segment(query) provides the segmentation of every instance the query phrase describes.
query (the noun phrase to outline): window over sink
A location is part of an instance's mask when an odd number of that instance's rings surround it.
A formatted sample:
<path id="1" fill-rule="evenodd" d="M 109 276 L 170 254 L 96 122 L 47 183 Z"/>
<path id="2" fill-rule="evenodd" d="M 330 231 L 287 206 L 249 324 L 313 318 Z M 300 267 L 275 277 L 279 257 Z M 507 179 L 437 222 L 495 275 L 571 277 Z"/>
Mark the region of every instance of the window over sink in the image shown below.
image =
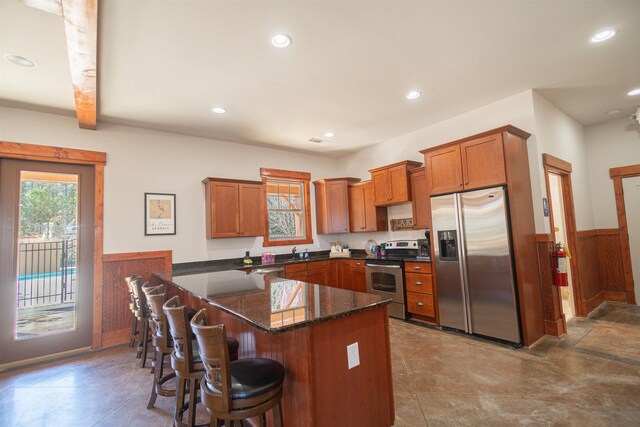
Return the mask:
<path id="1" fill-rule="evenodd" d="M 265 201 L 266 223 L 264 239 L 264 246 L 288 245 L 312 243 L 311 230 L 309 185 L 310 187 L 310 173 L 265 168 L 261 168 L 261 175 L 265 190 Z"/>

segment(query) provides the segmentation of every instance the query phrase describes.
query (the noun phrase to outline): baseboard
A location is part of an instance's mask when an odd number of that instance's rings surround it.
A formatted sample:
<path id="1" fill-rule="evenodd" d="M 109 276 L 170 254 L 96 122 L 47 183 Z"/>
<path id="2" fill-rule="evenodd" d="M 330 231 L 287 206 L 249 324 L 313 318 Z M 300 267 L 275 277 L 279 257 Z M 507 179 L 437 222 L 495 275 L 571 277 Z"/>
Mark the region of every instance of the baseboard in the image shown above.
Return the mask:
<path id="1" fill-rule="evenodd" d="M 600 292 L 588 300 L 582 300 L 583 311 L 586 317 L 594 310 L 602 304 L 605 300 L 605 291 L 600 291 Z"/>
<path id="2" fill-rule="evenodd" d="M 119 330 L 102 334 L 102 344 L 101 348 L 110 347 L 120 345 L 129 342 L 131 334 L 131 328 L 127 328 Z"/>
<path id="3" fill-rule="evenodd" d="M 557 337 L 563 337 L 566 333 L 566 321 L 564 313 L 562 317 L 554 321 L 550 320 L 545 320 L 545 331 L 546 335 Z"/>
<path id="4" fill-rule="evenodd" d="M 604 291 L 604 299 L 607 301 L 612 301 L 616 302 L 627 303 L 627 296 L 626 292 L 622 291 Z"/>
<path id="5" fill-rule="evenodd" d="M 19 361 L 2 364 L 0 366 L 0 372 L 13 369 L 29 366 L 60 359 L 75 356 L 89 353 L 91 350 L 90 346 L 76 349 L 32 358 Z"/>

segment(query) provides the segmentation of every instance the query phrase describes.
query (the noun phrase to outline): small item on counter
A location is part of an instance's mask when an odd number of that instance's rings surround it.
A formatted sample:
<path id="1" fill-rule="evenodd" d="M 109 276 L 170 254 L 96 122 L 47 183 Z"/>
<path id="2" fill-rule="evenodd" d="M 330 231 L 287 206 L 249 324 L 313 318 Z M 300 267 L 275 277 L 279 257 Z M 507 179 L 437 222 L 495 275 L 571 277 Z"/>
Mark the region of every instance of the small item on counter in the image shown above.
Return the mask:
<path id="1" fill-rule="evenodd" d="M 375 254 L 377 246 L 377 242 L 375 240 L 369 239 L 365 244 L 365 252 L 369 255 Z"/>
<path id="2" fill-rule="evenodd" d="M 275 254 L 271 252 L 261 253 L 261 263 L 264 264 L 274 264 L 275 262 Z"/>
<path id="3" fill-rule="evenodd" d="M 305 249 L 303 255 L 304 255 L 303 258 L 307 259 L 309 258 L 309 254 L 307 249 Z"/>
<path id="4" fill-rule="evenodd" d="M 304 259 L 304 253 L 302 252 L 299 253 L 299 258 L 302 259 Z"/>
<path id="5" fill-rule="evenodd" d="M 252 265 L 253 262 L 251 258 L 250 257 L 250 251 L 246 251 L 245 254 L 245 256 L 243 260 L 243 265 L 248 266 L 248 265 Z"/>

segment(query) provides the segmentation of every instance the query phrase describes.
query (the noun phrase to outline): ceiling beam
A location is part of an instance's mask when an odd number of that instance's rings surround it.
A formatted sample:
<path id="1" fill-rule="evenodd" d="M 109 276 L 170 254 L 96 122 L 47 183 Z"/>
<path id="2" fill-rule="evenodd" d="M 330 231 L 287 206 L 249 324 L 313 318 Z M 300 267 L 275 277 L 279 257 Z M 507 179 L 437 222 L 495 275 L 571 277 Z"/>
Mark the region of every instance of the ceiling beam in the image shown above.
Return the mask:
<path id="1" fill-rule="evenodd" d="M 96 130 L 97 96 L 97 30 L 98 0 L 21 0 L 25 5 L 63 16 L 64 22 L 71 76 L 78 122 L 80 128 Z"/>

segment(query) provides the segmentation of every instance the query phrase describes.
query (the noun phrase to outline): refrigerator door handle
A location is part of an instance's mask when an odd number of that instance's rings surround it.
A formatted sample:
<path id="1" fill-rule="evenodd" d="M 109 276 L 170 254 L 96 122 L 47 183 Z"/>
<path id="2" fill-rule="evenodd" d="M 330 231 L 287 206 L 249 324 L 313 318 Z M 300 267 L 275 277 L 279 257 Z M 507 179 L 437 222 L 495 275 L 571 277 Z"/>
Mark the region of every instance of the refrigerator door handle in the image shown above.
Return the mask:
<path id="1" fill-rule="evenodd" d="M 467 281 L 466 260 L 466 245 L 463 226 L 462 215 L 462 207 L 459 193 L 456 193 L 454 199 L 454 210 L 456 213 L 456 224 L 458 231 L 458 250 L 460 274 L 462 278 L 461 283 L 461 292 L 464 308 L 464 321 L 466 326 L 465 331 L 468 333 L 473 333 L 469 317 L 470 315 L 470 307 Z"/>

